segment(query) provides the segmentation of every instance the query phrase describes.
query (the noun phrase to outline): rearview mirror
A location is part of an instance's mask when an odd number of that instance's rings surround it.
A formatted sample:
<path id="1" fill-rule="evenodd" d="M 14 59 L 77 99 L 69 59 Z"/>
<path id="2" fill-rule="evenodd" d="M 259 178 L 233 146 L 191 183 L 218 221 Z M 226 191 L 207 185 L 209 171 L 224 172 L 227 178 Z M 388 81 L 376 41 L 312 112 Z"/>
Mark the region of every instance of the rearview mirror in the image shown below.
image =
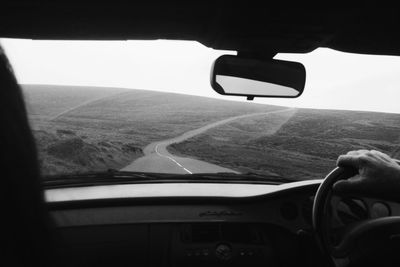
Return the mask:
<path id="1" fill-rule="evenodd" d="M 277 60 L 264 60 L 245 58 L 229 55 L 224 55 L 216 59 L 212 68 L 211 77 L 211 84 L 213 89 L 220 94 L 225 95 L 246 96 L 250 101 L 255 97 L 271 97 L 294 98 L 300 96 L 304 90 L 306 73 L 304 67 L 301 63 Z"/>

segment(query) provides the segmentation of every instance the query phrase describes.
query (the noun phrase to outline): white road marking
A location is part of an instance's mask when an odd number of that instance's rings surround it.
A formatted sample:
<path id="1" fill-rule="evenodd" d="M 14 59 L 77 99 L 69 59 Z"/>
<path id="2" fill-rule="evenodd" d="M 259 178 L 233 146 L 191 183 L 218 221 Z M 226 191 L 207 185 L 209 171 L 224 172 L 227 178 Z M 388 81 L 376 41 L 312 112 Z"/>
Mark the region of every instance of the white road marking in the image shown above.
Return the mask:
<path id="1" fill-rule="evenodd" d="M 162 154 L 160 152 L 159 154 L 158 148 L 159 144 L 157 144 L 155 148 L 155 151 L 159 156 L 170 159 L 172 161 L 188 173 L 191 174 L 192 174 L 192 172 L 186 168 L 184 167 L 178 162 L 173 158 Z"/>
<path id="2" fill-rule="evenodd" d="M 184 170 L 190 174 L 192 174 L 192 172 L 187 169 L 188 168 L 183 167 Z"/>

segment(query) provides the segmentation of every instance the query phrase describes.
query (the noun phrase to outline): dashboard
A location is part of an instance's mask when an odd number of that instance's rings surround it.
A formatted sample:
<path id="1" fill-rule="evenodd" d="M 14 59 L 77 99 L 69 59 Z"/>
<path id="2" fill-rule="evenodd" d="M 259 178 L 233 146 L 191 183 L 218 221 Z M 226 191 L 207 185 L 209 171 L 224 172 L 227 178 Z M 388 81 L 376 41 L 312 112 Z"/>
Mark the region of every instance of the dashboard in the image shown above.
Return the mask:
<path id="1" fill-rule="evenodd" d="M 132 192 L 133 185 L 49 189 L 45 192 L 51 215 L 63 240 L 59 253 L 68 254 L 73 266 L 132 266 L 227 266 L 324 266 L 325 262 L 314 239 L 311 221 L 311 215 L 314 196 L 321 181 L 316 180 L 279 185 L 205 183 L 179 184 L 157 184 L 136 187 Z M 351 198 L 337 198 L 332 202 L 335 212 L 333 217 L 338 228 L 363 219 L 400 213 L 400 207 L 394 204 L 371 199 Z"/>

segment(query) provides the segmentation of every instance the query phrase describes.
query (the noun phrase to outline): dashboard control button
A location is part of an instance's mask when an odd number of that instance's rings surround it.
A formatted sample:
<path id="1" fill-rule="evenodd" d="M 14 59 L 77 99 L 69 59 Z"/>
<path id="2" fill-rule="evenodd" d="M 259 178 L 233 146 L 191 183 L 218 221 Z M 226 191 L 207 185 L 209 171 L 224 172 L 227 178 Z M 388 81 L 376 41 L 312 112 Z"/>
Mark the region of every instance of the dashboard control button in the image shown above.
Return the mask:
<path id="1" fill-rule="evenodd" d="M 391 212 L 390 213 L 390 209 L 388 205 L 382 202 L 375 202 L 371 207 L 371 214 L 370 214 L 372 218 L 377 218 L 390 216 Z"/>
<path id="2" fill-rule="evenodd" d="M 217 246 L 215 252 L 216 257 L 221 260 L 226 261 L 231 259 L 233 255 L 232 250 L 232 248 L 227 244 L 220 244 L 218 245 Z"/>
<path id="3" fill-rule="evenodd" d="M 209 251 L 207 250 L 203 250 L 202 255 L 204 256 L 208 256 L 209 255 Z"/>

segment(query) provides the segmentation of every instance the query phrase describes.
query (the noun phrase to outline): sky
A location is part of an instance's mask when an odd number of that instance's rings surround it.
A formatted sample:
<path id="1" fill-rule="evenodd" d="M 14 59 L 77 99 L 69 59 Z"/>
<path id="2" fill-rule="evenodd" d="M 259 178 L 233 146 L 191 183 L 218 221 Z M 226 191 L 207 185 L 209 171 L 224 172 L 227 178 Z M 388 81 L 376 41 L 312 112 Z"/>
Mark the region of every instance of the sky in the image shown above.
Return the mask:
<path id="1" fill-rule="evenodd" d="M 20 84 L 47 84 L 116 87 L 154 90 L 204 96 L 237 101 L 246 101 L 244 97 L 222 96 L 213 91 L 210 85 L 210 72 L 213 61 L 222 54 L 236 54 L 236 51 L 219 51 L 208 48 L 196 42 L 159 40 L 155 41 L 48 41 L 9 39 L 0 39 L 2 45 L 14 69 Z M 307 75 L 304 93 L 299 98 L 287 99 L 257 98 L 252 102 L 298 107 L 358 110 L 400 113 L 400 57 L 363 55 L 344 53 L 324 48 L 320 48 L 308 54 L 279 54 L 274 58 L 301 62 L 305 66 Z"/>

